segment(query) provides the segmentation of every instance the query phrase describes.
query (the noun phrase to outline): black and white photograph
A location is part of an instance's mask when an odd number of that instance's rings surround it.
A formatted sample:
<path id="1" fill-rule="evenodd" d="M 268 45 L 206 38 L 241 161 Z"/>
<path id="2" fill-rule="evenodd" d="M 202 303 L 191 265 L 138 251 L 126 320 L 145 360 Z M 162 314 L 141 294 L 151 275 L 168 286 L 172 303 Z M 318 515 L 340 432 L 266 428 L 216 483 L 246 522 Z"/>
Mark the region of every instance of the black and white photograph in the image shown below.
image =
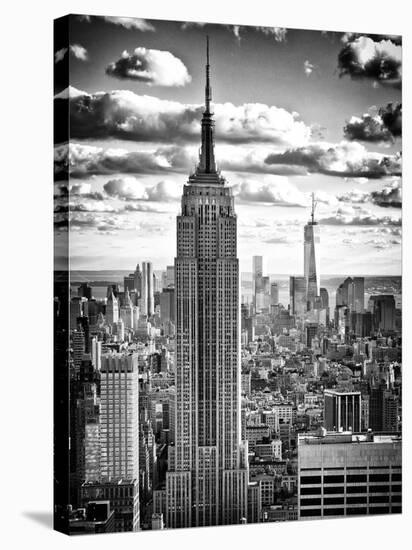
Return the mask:
<path id="1" fill-rule="evenodd" d="M 68 15 L 54 22 L 54 449 L 54 527 L 71 535 L 331 519 L 402 513 L 402 39 L 401 35 L 192 22 L 95 15 Z"/>

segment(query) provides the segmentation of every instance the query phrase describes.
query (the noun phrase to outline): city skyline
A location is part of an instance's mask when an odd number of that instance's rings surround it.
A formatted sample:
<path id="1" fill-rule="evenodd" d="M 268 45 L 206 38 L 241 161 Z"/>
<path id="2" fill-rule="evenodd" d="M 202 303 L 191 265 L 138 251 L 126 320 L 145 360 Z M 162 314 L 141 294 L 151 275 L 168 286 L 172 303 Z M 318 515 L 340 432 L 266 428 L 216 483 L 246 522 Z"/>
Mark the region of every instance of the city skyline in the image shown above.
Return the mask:
<path id="1" fill-rule="evenodd" d="M 207 33 L 202 58 L 204 92 L 201 107 L 181 104 L 122 91 L 90 94 L 74 89 L 71 71 L 55 72 L 56 82 L 71 83 L 55 96 L 55 136 L 70 141 L 56 146 L 54 322 L 55 332 L 55 529 L 71 534 L 121 532 L 402 513 L 402 276 L 380 277 L 375 272 L 368 283 L 352 269 L 350 260 L 361 269 L 365 250 L 358 242 L 355 253 L 344 256 L 345 275 L 327 282 L 328 251 L 333 245 L 334 269 L 341 265 L 338 241 L 329 241 L 328 226 L 345 235 L 343 226 L 383 230 L 393 248 L 400 233 L 400 182 L 352 198 L 352 215 L 339 207 L 333 217 L 331 191 L 291 189 L 290 178 L 322 174 L 333 179 L 353 177 L 387 185 L 389 174 L 400 173 L 400 154 L 377 155 L 353 144 L 355 135 L 375 144 L 387 141 L 393 149 L 399 146 L 401 106 L 392 103 L 374 114 L 352 119 L 345 125 L 346 145 L 313 143 L 314 126 L 308 129 L 295 113 L 278 135 L 279 110 L 256 104 L 244 106 L 242 116 L 230 103 L 214 103 L 212 95 L 213 70 Z M 400 89 L 399 37 L 340 35 L 339 76 L 373 80 L 373 88 Z M 279 209 L 276 228 L 287 210 L 284 232 L 300 234 L 295 243 L 286 240 L 288 256 L 301 257 L 297 268 L 289 272 L 289 299 L 283 303 L 285 283 L 270 278 L 271 254 L 260 236 L 244 260 L 252 271 L 251 281 L 242 280 L 240 259 L 245 208 L 256 226 L 269 233 L 260 216 L 264 209 Z M 169 52 L 139 47 L 105 66 L 106 77 L 143 82 L 145 86 L 184 87 L 193 80 L 183 61 Z M 134 234 L 133 261 L 121 278 L 119 269 L 100 283 L 74 270 L 77 245 L 86 242 L 92 263 L 98 259 L 94 231 L 108 241 L 130 243 L 125 236 Z M 156 26 L 147 20 L 109 17 L 70 16 L 56 21 L 56 30 L 97 23 L 94 33 L 99 43 L 101 24 L 155 34 Z M 70 70 L 72 57 L 86 63 L 91 53 L 79 43 L 75 29 L 66 47 L 55 49 L 55 62 Z M 252 158 L 254 174 L 265 179 L 259 161 L 276 169 L 281 185 L 276 191 L 273 179 L 259 188 L 235 181 L 239 173 L 249 173 Z M 171 207 L 158 247 L 146 225 L 136 239 L 136 217 L 142 230 L 145 214 L 154 224 L 160 207 Z M 254 27 L 254 31 L 281 44 L 287 43 L 288 29 Z M 182 173 L 186 169 L 184 184 L 178 188 L 172 180 L 153 185 L 143 178 Z M 215 38 L 227 32 L 242 44 L 247 28 L 219 26 Z M 293 222 L 293 209 L 304 211 L 310 205 L 310 217 Z M 145 151 L 118 149 L 119 142 L 146 146 Z M 381 219 L 364 208 L 368 202 L 387 213 Z M 90 144 L 90 135 L 113 147 L 106 151 Z M 193 167 L 188 166 L 189 148 L 200 144 Z M 246 145 L 252 149 L 245 157 L 227 160 L 228 149 L 244 155 Z M 267 143 L 276 143 L 278 150 L 258 159 Z M 191 29 L 204 31 L 203 25 L 181 24 L 182 34 Z M 318 66 L 308 61 L 303 64 L 308 79 Z M 154 269 L 164 249 L 168 255 L 161 271 Z M 94 286 L 106 287 L 105 295 L 94 296 Z M 60 269 L 59 246 L 65 255 L 65 269 Z M 280 252 L 274 259 L 282 265 L 286 261 Z M 172 243 L 175 249 L 173 266 L 169 259 Z M 392 254 L 381 243 L 387 262 Z M 222 173 L 220 159 L 230 167 Z M 347 204 L 348 196 L 333 199 Z M 150 150 L 156 136 L 158 150 Z M 69 126 L 63 126 L 69 108 Z M 175 242 L 164 237 L 174 232 Z M 146 254 L 139 239 L 150 249 Z"/>
<path id="2" fill-rule="evenodd" d="M 233 187 L 239 219 L 239 255 L 241 271 L 250 271 L 250 256 L 259 253 L 268 258 L 267 273 L 302 273 L 302 228 L 310 219 L 310 196 L 313 191 L 318 199 L 317 218 L 322 233 L 320 262 L 322 274 L 349 273 L 356 275 L 400 275 L 401 248 L 400 187 L 400 92 L 398 82 L 387 82 L 381 74 L 354 74 L 341 52 L 350 51 L 367 57 L 370 47 L 381 43 L 381 38 L 340 33 L 147 21 L 132 25 L 117 18 L 73 17 L 72 40 L 79 47 L 55 57 L 57 71 L 63 55 L 70 55 L 72 121 L 71 162 L 71 214 L 70 251 L 72 269 L 130 269 L 135 261 L 129 251 L 136 248 L 142 261 L 150 257 L 155 269 L 172 263 L 175 233 L 168 230 L 178 210 L 181 190 L 196 161 L 202 91 L 199 58 L 206 33 L 210 35 L 214 77 L 214 107 L 216 115 L 216 152 L 222 172 Z M 400 37 L 389 37 L 381 48 L 387 48 L 399 73 Z M 56 146 L 58 178 L 65 147 Z M 151 69 L 144 76 L 135 70 L 136 59 Z M 56 89 L 57 103 L 66 101 L 64 89 Z M 138 132 L 132 123 L 136 115 L 144 123 Z M 174 66 L 173 78 L 165 68 Z"/>

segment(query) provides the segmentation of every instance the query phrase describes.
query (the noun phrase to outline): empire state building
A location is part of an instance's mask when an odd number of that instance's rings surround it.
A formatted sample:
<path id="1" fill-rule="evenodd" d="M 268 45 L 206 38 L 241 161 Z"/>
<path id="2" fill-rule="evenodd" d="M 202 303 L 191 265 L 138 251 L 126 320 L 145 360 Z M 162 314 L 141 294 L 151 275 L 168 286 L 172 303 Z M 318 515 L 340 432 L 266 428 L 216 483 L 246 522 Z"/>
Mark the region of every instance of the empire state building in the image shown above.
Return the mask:
<path id="1" fill-rule="evenodd" d="M 177 216 L 177 254 L 175 260 L 176 318 L 176 364 L 175 445 L 169 447 L 168 470 L 166 477 L 166 524 L 167 528 L 241 523 L 247 516 L 248 473 L 247 458 L 247 444 L 241 441 L 239 326 L 239 264 L 237 256 L 237 221 L 232 190 L 217 169 L 214 152 L 214 125 L 211 101 L 209 46 L 207 41 L 205 107 L 201 123 L 201 148 L 197 167 L 184 186 L 181 204 L 181 214 Z"/>

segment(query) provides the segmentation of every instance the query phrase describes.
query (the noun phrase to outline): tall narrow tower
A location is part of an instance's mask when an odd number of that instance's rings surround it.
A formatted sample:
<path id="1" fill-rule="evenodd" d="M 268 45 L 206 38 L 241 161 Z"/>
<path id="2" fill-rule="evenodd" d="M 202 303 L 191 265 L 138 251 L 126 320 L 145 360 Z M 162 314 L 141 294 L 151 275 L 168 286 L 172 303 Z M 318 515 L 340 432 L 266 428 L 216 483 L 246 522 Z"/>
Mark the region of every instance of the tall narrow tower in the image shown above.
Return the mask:
<path id="1" fill-rule="evenodd" d="M 314 214 L 316 205 L 314 195 L 312 192 L 312 199 L 311 218 L 304 228 L 304 276 L 305 280 L 307 305 L 308 309 L 312 309 L 316 299 L 320 294 L 319 285 L 319 277 L 320 273 L 319 268 L 319 250 L 316 250 L 319 246 L 320 241 L 319 226 L 315 220 Z"/>
<path id="2" fill-rule="evenodd" d="M 175 259 L 176 324 L 176 392 L 175 415 L 175 446 L 169 448 L 169 467 L 166 479 L 166 523 L 168 528 L 239 523 L 247 515 L 247 494 L 248 476 L 246 443 L 241 443 L 240 377 L 239 266 L 237 256 L 237 222 L 232 191 L 217 169 L 214 154 L 214 123 L 212 118 L 209 55 L 209 45 L 207 41 L 205 108 L 201 123 L 201 148 L 198 166 L 183 189 L 180 214 L 177 218 L 177 255 Z"/>

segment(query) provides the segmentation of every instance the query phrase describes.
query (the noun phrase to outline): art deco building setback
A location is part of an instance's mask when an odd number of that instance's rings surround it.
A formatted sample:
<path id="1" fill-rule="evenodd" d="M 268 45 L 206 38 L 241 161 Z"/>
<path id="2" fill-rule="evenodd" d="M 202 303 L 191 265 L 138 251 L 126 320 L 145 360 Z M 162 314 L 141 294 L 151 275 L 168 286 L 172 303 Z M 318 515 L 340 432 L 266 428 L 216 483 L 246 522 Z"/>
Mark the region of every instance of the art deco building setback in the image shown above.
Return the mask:
<path id="1" fill-rule="evenodd" d="M 209 75 L 209 52 L 207 47 L 205 107 L 201 124 L 201 150 L 198 166 L 184 187 L 181 205 L 181 213 L 177 218 L 177 255 L 175 259 L 176 325 L 176 371 L 175 446 L 169 449 L 169 467 L 166 479 L 166 528 L 240 523 L 247 517 L 248 497 L 247 443 L 241 443 L 240 381 L 240 368 L 239 267 L 237 255 L 237 222 L 232 191 L 217 169 L 214 154 L 214 125 L 211 108 L 211 91 Z"/>
<path id="2" fill-rule="evenodd" d="M 371 432 L 360 434 L 348 432 L 327 432 L 322 430 L 317 434 L 303 434 L 298 436 L 298 501 L 299 519 L 318 519 L 349 516 L 397 513 L 402 512 L 402 446 L 401 437 L 396 434 L 375 434 Z"/>

